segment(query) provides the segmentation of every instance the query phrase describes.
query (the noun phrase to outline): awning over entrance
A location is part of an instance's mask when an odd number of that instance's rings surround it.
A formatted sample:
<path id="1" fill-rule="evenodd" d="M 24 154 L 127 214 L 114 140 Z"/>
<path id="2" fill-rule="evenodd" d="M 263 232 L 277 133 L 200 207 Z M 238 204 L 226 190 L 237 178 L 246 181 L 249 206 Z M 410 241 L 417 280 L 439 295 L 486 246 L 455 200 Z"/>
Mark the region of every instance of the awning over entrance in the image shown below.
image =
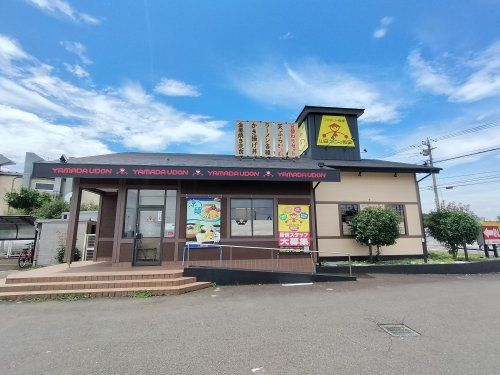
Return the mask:
<path id="1" fill-rule="evenodd" d="M 0 216 L 0 240 L 33 240 L 35 237 L 35 233 L 36 233 L 34 224 L 35 218 L 31 216 L 27 215 L 19 215 L 17 216 Z"/>

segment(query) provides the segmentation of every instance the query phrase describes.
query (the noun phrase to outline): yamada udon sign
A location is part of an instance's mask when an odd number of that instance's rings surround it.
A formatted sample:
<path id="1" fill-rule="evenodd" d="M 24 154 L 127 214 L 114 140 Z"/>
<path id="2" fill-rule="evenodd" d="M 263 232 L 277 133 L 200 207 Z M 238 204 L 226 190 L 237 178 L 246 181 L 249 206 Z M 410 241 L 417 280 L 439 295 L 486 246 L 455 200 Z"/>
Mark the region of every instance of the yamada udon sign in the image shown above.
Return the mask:
<path id="1" fill-rule="evenodd" d="M 33 177 L 51 177 L 104 178 L 151 179 L 173 179 L 196 180 L 234 180 L 289 181 L 327 181 L 336 182 L 340 181 L 340 171 L 328 168 L 312 169 L 266 168 L 209 167 L 199 167 L 151 166 L 129 165 L 124 166 L 116 165 L 88 165 L 49 163 L 34 163 Z"/>

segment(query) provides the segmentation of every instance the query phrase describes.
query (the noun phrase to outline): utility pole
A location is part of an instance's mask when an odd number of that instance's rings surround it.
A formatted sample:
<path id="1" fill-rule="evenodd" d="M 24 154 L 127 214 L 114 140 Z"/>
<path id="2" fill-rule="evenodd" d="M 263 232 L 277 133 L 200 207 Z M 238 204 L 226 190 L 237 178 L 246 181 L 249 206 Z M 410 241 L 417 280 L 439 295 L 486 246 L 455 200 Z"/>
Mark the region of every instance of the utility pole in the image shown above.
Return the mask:
<path id="1" fill-rule="evenodd" d="M 428 139 L 427 137 L 426 141 L 422 141 L 422 144 L 426 147 L 421 153 L 422 155 L 430 157 L 429 158 L 429 164 L 432 169 L 433 165 L 433 161 L 432 150 L 436 148 L 432 147 L 429 137 Z M 435 201 L 436 209 L 439 210 L 440 208 L 440 203 L 438 193 L 436 177 L 434 172 L 431 172 L 433 184 L 433 188 Z"/>

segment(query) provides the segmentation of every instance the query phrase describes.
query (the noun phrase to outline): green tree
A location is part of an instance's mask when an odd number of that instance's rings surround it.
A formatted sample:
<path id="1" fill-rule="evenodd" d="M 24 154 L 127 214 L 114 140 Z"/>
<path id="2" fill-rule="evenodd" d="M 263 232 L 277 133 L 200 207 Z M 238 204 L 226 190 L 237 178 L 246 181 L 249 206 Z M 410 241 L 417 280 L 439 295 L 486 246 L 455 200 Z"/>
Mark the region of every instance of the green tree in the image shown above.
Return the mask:
<path id="1" fill-rule="evenodd" d="M 424 228 L 428 228 L 429 222 L 429 213 L 423 213 L 422 216 L 423 224 Z"/>
<path id="2" fill-rule="evenodd" d="M 352 232 L 358 242 L 367 245 L 369 249 L 369 260 L 373 263 L 373 255 L 372 246 L 375 245 L 377 249 L 375 259 L 378 260 L 381 246 L 387 246 L 395 244 L 396 240 L 399 236 L 399 227 L 400 217 L 392 208 L 373 207 L 369 207 L 364 209 L 353 218 L 352 225 Z"/>
<path id="3" fill-rule="evenodd" d="M 63 212 L 69 211 L 69 204 L 61 198 L 57 198 L 52 200 L 45 202 L 39 208 L 35 209 L 34 214 L 37 218 L 42 219 L 56 219 L 60 218 Z"/>
<path id="4" fill-rule="evenodd" d="M 99 205 L 95 203 L 91 202 L 87 203 L 82 203 L 80 206 L 80 211 L 98 211 L 99 207 Z"/>
<path id="5" fill-rule="evenodd" d="M 481 226 L 478 218 L 471 212 L 467 206 L 453 204 L 449 204 L 436 211 L 429 213 L 429 224 L 428 228 L 431 235 L 437 240 L 445 244 L 453 258 L 457 258 L 459 246 L 463 246 L 465 258 L 468 262 L 468 257 L 467 244 L 471 244 L 476 241 L 481 231 Z"/>
<path id="6" fill-rule="evenodd" d="M 41 193 L 36 190 L 31 189 L 21 188 L 20 192 L 7 192 L 5 195 L 5 199 L 9 207 L 14 209 L 21 210 L 26 214 L 31 214 L 36 209 L 42 206 L 46 202 L 50 201 L 52 199 L 49 193 Z"/>

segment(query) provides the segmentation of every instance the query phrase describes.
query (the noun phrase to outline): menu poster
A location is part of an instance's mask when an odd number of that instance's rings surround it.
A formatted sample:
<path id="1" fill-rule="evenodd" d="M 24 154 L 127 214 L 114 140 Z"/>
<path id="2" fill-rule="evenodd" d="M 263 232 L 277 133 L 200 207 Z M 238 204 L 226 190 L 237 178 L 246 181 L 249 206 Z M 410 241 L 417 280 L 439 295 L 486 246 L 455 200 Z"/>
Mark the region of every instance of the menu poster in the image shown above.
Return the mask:
<path id="1" fill-rule="evenodd" d="M 310 222 L 309 205 L 290 205 L 278 204 L 278 227 L 279 247 L 299 247 L 305 250 L 308 250 L 310 243 Z"/>
<path id="2" fill-rule="evenodd" d="M 199 243 L 216 243 L 220 241 L 221 204 L 220 199 L 216 198 L 187 198 L 187 205 L 186 240 L 195 241 Z"/>

